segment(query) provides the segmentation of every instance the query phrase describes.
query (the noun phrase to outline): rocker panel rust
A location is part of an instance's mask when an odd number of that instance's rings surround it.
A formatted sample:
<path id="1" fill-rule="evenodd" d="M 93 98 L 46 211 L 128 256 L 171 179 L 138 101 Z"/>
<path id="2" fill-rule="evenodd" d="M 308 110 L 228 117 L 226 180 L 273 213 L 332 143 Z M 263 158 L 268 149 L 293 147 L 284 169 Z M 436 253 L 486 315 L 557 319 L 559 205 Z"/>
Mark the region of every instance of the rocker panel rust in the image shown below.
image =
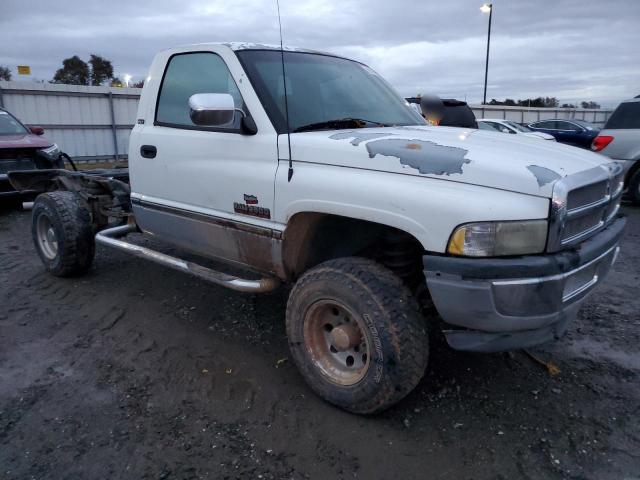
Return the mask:
<path id="1" fill-rule="evenodd" d="M 285 279 L 281 251 L 281 232 L 271 229 L 204 214 L 151 203 L 133 200 L 133 208 L 137 223 L 142 231 L 155 235 L 164 240 L 183 249 L 208 258 L 212 258 L 260 273 L 265 273 Z"/>

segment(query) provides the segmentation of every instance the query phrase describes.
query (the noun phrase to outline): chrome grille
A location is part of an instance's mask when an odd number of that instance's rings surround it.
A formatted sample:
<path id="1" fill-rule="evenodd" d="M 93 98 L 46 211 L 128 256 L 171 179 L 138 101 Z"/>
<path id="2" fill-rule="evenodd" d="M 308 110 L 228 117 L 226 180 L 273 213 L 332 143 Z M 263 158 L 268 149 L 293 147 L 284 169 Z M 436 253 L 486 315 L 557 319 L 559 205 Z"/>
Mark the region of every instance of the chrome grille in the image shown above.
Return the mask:
<path id="1" fill-rule="evenodd" d="M 604 181 L 597 183 L 584 186 L 571 191 L 568 194 L 567 203 L 567 207 L 569 210 L 593 203 L 594 203 L 600 200 L 607 194 L 608 188 L 608 181 Z"/>
<path id="2" fill-rule="evenodd" d="M 587 213 L 587 214 L 567 221 L 563 230 L 561 238 L 564 243 L 567 240 L 583 234 L 583 233 L 588 231 L 592 228 L 596 228 L 600 226 L 600 222 L 603 217 L 602 209 L 597 209 Z"/>
<path id="3" fill-rule="evenodd" d="M 623 186 L 623 175 L 622 168 L 618 163 L 613 162 L 595 168 L 566 177 L 554 185 L 548 247 L 548 251 L 557 251 L 574 245 L 585 240 L 603 228 L 613 220 L 619 208 L 619 204 Z"/>

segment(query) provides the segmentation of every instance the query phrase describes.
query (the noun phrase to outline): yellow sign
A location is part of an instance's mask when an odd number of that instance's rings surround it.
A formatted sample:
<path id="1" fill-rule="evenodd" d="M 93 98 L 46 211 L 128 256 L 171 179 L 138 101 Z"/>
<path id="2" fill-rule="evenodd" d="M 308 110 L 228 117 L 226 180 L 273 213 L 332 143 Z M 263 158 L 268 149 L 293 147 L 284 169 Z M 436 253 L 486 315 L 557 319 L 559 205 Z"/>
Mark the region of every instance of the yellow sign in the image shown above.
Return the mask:
<path id="1" fill-rule="evenodd" d="M 21 75 L 29 75 L 31 74 L 30 70 L 30 66 L 26 65 L 19 65 L 17 66 L 18 74 Z"/>

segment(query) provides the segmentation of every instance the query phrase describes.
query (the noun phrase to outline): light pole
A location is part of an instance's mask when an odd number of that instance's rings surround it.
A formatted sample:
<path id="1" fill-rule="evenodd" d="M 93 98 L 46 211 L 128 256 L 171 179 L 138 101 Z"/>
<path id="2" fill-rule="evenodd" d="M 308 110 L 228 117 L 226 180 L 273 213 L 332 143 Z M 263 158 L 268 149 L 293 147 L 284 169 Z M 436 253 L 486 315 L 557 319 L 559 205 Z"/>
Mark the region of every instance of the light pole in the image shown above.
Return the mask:
<path id="1" fill-rule="evenodd" d="M 485 71 L 484 89 L 483 104 L 486 104 L 487 88 L 488 67 L 489 61 L 490 39 L 491 33 L 491 29 L 492 15 L 493 7 L 491 3 L 484 3 L 479 9 L 484 13 L 489 13 L 488 31 L 486 56 Z"/>

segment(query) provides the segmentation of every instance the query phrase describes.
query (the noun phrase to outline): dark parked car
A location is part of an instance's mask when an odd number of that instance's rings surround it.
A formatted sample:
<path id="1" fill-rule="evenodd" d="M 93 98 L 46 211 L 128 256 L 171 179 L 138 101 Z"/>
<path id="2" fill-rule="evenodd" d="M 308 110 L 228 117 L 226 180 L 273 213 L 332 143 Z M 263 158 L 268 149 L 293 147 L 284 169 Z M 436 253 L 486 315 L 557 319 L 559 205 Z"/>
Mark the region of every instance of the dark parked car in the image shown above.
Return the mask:
<path id="1" fill-rule="evenodd" d="M 5 109 L 0 108 L 0 198 L 9 196 L 17 198 L 20 194 L 13 189 L 8 180 L 7 175 L 9 171 L 58 168 L 64 168 L 64 163 L 57 145 L 43 137 L 44 130 L 40 127 L 33 126 L 27 127 Z"/>
<path id="2" fill-rule="evenodd" d="M 441 99 L 444 109 L 442 118 L 437 125 L 442 126 L 447 126 L 467 128 L 473 128 L 477 129 L 478 125 L 475 116 L 473 112 L 466 102 L 454 99 Z M 405 100 L 412 104 L 420 105 L 420 97 L 410 97 Z"/>
<path id="3" fill-rule="evenodd" d="M 555 137 L 557 141 L 566 144 L 583 148 L 590 148 L 592 141 L 598 134 L 600 129 L 596 126 L 587 122 L 580 120 L 550 119 L 533 122 L 527 126 L 533 130 L 547 133 Z"/>

